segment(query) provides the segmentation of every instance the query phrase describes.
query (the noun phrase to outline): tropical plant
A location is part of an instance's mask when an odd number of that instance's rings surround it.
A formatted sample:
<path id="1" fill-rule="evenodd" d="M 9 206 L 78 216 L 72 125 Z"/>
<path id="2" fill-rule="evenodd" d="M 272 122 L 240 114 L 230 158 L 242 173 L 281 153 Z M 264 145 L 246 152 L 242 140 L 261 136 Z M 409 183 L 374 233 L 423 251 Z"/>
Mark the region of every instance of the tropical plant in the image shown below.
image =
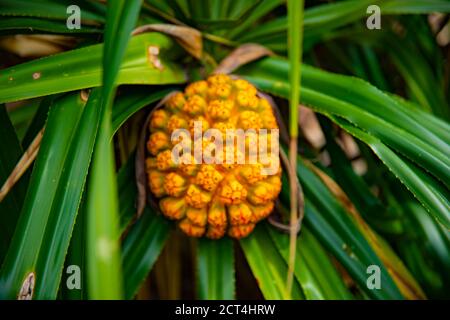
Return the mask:
<path id="1" fill-rule="evenodd" d="M 0 168 L 0 299 L 87 299 L 178 298 L 220 299 L 249 298 L 284 299 L 416 299 L 449 297 L 450 270 L 450 110 L 449 106 L 450 48 L 449 0 L 346 0 L 334 1 L 268 0 L 145 0 L 75 1 L 81 13 L 81 28 L 69 28 L 68 18 L 76 24 L 76 9 L 69 0 L 0 0 L 0 129 L 1 133 Z M 227 237 L 217 240 L 190 238 L 180 232 L 140 193 L 139 177 L 144 163 L 137 161 L 147 114 L 171 92 L 184 90 L 187 83 L 206 78 L 216 70 L 248 81 L 273 100 L 280 133 L 284 163 L 281 194 L 269 220 L 259 223 L 251 234 L 237 241 Z M 372 30 L 366 27 L 367 7 L 375 5 L 381 10 L 381 29 Z M 381 289 L 374 289 L 367 283 L 374 266 L 381 278 Z M 81 271 L 81 289 L 67 286 L 78 266 Z"/>

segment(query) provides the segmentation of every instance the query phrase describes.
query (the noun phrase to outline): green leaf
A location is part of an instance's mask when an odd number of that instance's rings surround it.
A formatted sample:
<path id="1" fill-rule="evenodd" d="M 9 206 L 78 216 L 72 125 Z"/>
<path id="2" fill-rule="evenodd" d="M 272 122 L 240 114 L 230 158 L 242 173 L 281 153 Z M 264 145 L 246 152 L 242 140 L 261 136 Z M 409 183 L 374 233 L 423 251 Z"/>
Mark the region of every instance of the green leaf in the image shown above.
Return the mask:
<path id="1" fill-rule="evenodd" d="M 304 299 L 303 294 L 297 281 L 294 281 L 291 294 L 287 291 L 286 284 L 287 264 L 282 257 L 264 226 L 258 224 L 255 229 L 249 237 L 240 240 L 240 243 L 250 267 L 263 294 L 265 299 L 273 300 L 292 299 Z"/>
<path id="2" fill-rule="evenodd" d="M 160 89 L 151 92 L 146 88 L 135 90 L 127 90 L 127 92 L 116 100 L 112 111 L 113 125 L 113 133 L 115 133 L 126 120 L 135 113 L 144 107 L 150 104 L 160 100 L 166 96 L 166 95 L 175 90 L 174 88 Z"/>
<path id="3" fill-rule="evenodd" d="M 87 299 L 86 276 L 86 240 L 85 242 L 86 234 L 86 215 L 87 211 L 85 197 L 86 199 L 86 192 L 85 190 L 74 227 L 65 261 L 63 275 L 60 285 L 60 298 L 68 300 L 83 300 Z M 67 282 L 70 276 L 75 276 L 75 273 L 71 272 L 67 272 L 70 266 L 75 266 L 80 268 L 80 281 L 81 288 L 79 289 L 68 287 Z"/>
<path id="4" fill-rule="evenodd" d="M 366 10 L 369 5 L 377 2 L 373 0 L 358 0 L 354 1 L 343 1 L 325 4 L 311 7 L 305 10 L 304 17 L 305 38 L 317 37 L 324 34 L 329 31 L 356 21 L 366 15 Z M 267 41 L 267 35 L 276 33 L 285 38 L 287 33 L 288 25 L 287 17 L 282 16 L 266 23 L 255 30 L 252 30 L 243 36 L 243 42 L 258 42 Z"/>
<path id="5" fill-rule="evenodd" d="M 95 148 L 88 195 L 87 240 L 88 290 L 89 298 L 98 299 L 120 299 L 122 295 L 122 279 L 120 259 L 120 247 L 118 242 L 119 226 L 117 191 L 113 150 L 110 139 L 112 131 L 112 103 L 114 98 L 116 82 L 131 31 L 135 25 L 142 1 L 124 2 L 115 1 L 108 5 L 107 18 L 105 33 L 105 44 L 103 50 L 103 80 L 101 107 L 99 132 Z"/>
<path id="6" fill-rule="evenodd" d="M 11 121 L 17 134 L 18 140 L 23 140 L 25 136 L 29 126 L 36 113 L 39 108 L 40 102 L 41 99 L 33 99 L 30 101 L 28 101 L 19 107 L 8 110 L 8 114 Z M 23 143 L 21 147 L 25 147 Z M 34 135 L 31 139 L 34 139 Z"/>
<path id="7" fill-rule="evenodd" d="M 294 273 L 305 295 L 308 300 L 337 300 L 350 299 L 351 295 L 336 270 L 326 252 L 320 244 L 306 227 L 302 227 L 302 230 L 297 242 L 297 258 Z M 271 227 L 267 225 L 270 235 L 287 264 L 289 257 L 289 237 L 285 234 L 277 232 Z"/>
<path id="8" fill-rule="evenodd" d="M 171 223 L 166 219 L 152 210 L 146 207 L 142 216 L 131 228 L 125 239 L 123 244 L 122 255 L 125 297 L 127 299 L 132 299 L 137 292 L 142 282 L 151 269 L 162 250 L 170 234 L 171 229 Z"/>
<path id="9" fill-rule="evenodd" d="M 0 16 L 17 16 L 45 18 L 65 20 L 70 16 L 67 12 L 67 6 L 59 1 L 50 1 L 40 0 L 31 2 L 22 0 L 3 0 L 0 4 Z M 104 21 L 104 17 L 98 14 L 85 9 L 85 7 L 81 5 L 81 17 L 83 21 L 95 21 L 100 22 Z"/>
<path id="10" fill-rule="evenodd" d="M 134 153 L 127 162 L 120 169 L 117 175 L 118 190 L 119 200 L 119 210 L 120 230 L 120 234 L 123 234 L 136 213 L 136 206 L 135 206 L 137 195 L 137 190 L 135 174 L 135 158 Z"/>
<path id="11" fill-rule="evenodd" d="M 320 179 L 301 162 L 299 162 L 297 172 L 305 193 L 306 203 L 305 221 L 317 237 L 323 240 L 320 242 L 329 248 L 327 249 L 334 254 L 339 256 L 339 261 L 346 266 L 360 286 L 361 290 L 365 291 L 369 296 L 379 299 L 401 299 L 402 297 L 392 278 L 390 276 L 386 268 L 356 224 L 339 202 L 330 192 Z M 366 283 L 367 278 L 366 269 L 368 266 L 374 264 L 380 266 L 383 285 L 382 290 L 371 290 L 367 288 Z M 282 195 L 286 200 L 288 191 L 282 190 Z"/>
<path id="12" fill-rule="evenodd" d="M 397 103 L 401 105 L 401 108 L 407 112 L 417 123 L 422 123 L 430 131 L 435 135 L 439 137 L 443 140 L 448 144 L 450 144 L 450 123 L 437 117 L 430 113 L 425 111 L 418 105 L 412 102 L 395 95 L 390 95 Z"/>
<path id="13" fill-rule="evenodd" d="M 333 97 L 327 96 L 314 90 L 307 89 L 305 88 L 303 92 L 306 100 L 323 112 L 328 112 L 341 115 L 351 122 L 356 124 L 381 140 L 391 147 L 404 155 L 431 173 L 446 184 L 450 181 L 450 161 L 446 154 L 450 151 L 449 145 L 433 135 L 430 131 L 421 129 L 427 133 L 431 139 L 425 142 L 423 137 L 419 137 L 415 134 L 400 129 L 393 124 L 387 116 L 381 117 L 362 110 L 360 108 Z M 417 124 L 419 128 L 421 124 Z"/>
<path id="14" fill-rule="evenodd" d="M 364 262 L 357 256 L 353 252 L 348 242 L 337 233 L 333 225 L 326 221 L 326 219 L 320 215 L 320 212 L 308 199 L 305 203 L 305 226 L 308 226 L 320 242 L 339 262 L 346 270 L 352 278 L 358 285 L 359 289 L 365 292 L 370 298 L 379 300 L 388 299 L 401 299 L 401 295 L 397 294 L 392 295 L 383 290 L 368 290 L 366 285 L 367 277 L 366 269 L 371 263 L 367 264 Z M 383 276 L 383 284 L 385 278 Z"/>
<path id="15" fill-rule="evenodd" d="M 137 193 L 135 178 L 134 156 L 132 156 L 128 162 L 120 169 L 118 176 L 118 181 L 120 217 L 120 225 L 121 235 L 129 227 L 122 244 L 122 263 L 123 267 L 125 299 L 132 299 L 139 289 L 141 284 L 153 266 L 165 245 L 172 229 L 171 223 L 157 212 L 148 207 L 145 210 L 142 216 L 130 226 L 129 223 L 136 214 L 135 204 Z"/>
<path id="16" fill-rule="evenodd" d="M 79 29 L 71 29 L 67 28 L 66 22 L 48 20 L 36 18 L 21 17 L 7 18 L 3 17 L 0 21 L 0 34 L 18 34 L 37 33 L 74 34 L 78 35 L 89 34 L 98 34 L 103 31 L 99 28 L 83 26 Z"/>
<path id="17" fill-rule="evenodd" d="M 0 202 L 0 265 L 1 265 L 8 249 L 17 221 L 19 217 L 25 195 L 29 177 L 25 176 L 10 190 L 8 195 Z M 23 151 L 20 144 L 12 124 L 9 118 L 5 107 L 0 104 L 0 135 L 2 138 L 2 146 L 0 149 L 0 185 L 1 187 L 13 170 L 22 155 Z"/>
<path id="18" fill-rule="evenodd" d="M 367 9 L 370 5 L 379 5 L 383 15 L 404 14 L 426 14 L 434 12 L 441 12 L 446 13 L 450 12 L 450 4 L 445 0 L 354 0 L 348 0 L 329 3 L 313 6 L 306 9 L 304 15 L 305 39 L 313 42 L 323 37 L 328 37 L 332 31 L 359 21 L 368 16 Z M 286 16 L 279 16 L 274 19 L 267 21 L 255 28 L 251 29 L 251 24 L 244 23 L 236 28 L 240 32 L 230 32 L 229 39 L 235 39 L 241 43 L 250 42 L 256 42 L 267 46 L 276 51 L 287 51 L 287 47 L 280 43 L 279 47 L 268 41 L 268 36 L 278 34 L 282 40 L 286 38 L 288 25 Z"/>
<path id="19" fill-rule="evenodd" d="M 395 284 L 406 299 L 423 299 L 425 296 L 420 287 L 386 241 L 373 231 L 367 223 L 362 218 L 359 212 L 353 206 L 345 193 L 336 182 L 323 171 L 311 164 L 307 164 L 307 167 L 313 171 L 320 179 L 329 191 L 333 197 L 337 198 L 340 205 L 345 211 L 350 219 L 350 223 L 356 226 L 358 231 L 365 239 L 373 251 L 383 264 Z M 337 215 L 341 211 L 336 207 L 335 211 Z M 320 195 L 325 192 L 317 190 Z M 329 204 L 333 201 L 328 200 Z M 322 206 L 320 203 L 318 207 Z M 315 189 L 320 189 L 316 187 Z"/>
<path id="20" fill-rule="evenodd" d="M 332 109 L 332 106 L 316 106 L 327 112 L 334 113 L 346 118 L 357 124 L 357 118 L 365 118 L 366 113 L 371 113 L 366 117 L 375 116 L 379 119 L 373 121 L 383 121 L 405 131 L 407 135 L 413 135 L 418 139 L 422 139 L 426 138 L 428 144 L 432 144 L 436 149 L 449 149 L 450 140 L 445 136 L 439 136 L 432 132 L 430 128 L 432 124 L 416 122 L 410 114 L 409 108 L 407 108 L 395 99 L 372 86 L 368 83 L 357 78 L 342 75 L 334 74 L 304 65 L 303 70 L 303 84 L 308 93 L 317 97 L 320 95 L 325 95 L 329 98 L 335 98 L 343 102 L 350 104 L 360 110 L 347 110 L 336 111 L 341 108 Z M 288 62 L 284 59 L 268 58 L 253 64 L 252 68 L 248 67 L 255 76 L 264 76 L 260 84 L 275 94 L 285 96 L 288 88 L 285 81 L 288 70 Z M 308 104 L 315 105 L 318 101 L 312 97 L 309 100 L 304 97 L 303 102 Z M 357 112 L 359 115 L 353 115 L 353 111 Z"/>
<path id="21" fill-rule="evenodd" d="M 71 142 L 63 172 L 61 176 L 58 188 L 47 223 L 45 234 L 43 242 L 47 244 L 46 250 L 40 254 L 37 263 L 37 276 L 40 280 L 36 286 L 36 293 L 35 297 L 38 299 L 55 299 L 57 294 L 63 266 L 66 253 L 68 249 L 72 232 L 78 211 L 90 163 L 99 124 L 100 116 L 100 110 L 98 107 L 101 92 L 100 89 L 94 89 L 91 93 Z"/>
<path id="22" fill-rule="evenodd" d="M 15 101 L 57 93 L 100 86 L 102 82 L 101 78 L 102 74 L 101 65 L 103 43 L 77 49 L 21 64 L 0 71 L 0 103 Z M 134 37 L 130 40 L 118 77 L 116 84 L 169 84 L 185 82 L 186 76 L 180 67 L 169 61 L 182 51 L 169 37 L 156 33 L 146 33 Z M 158 46 L 160 50 L 159 58 L 163 67 L 162 71 L 151 64 L 148 58 L 148 46 Z M 34 80 L 33 75 L 40 77 Z"/>
<path id="23" fill-rule="evenodd" d="M 259 42 L 267 43 L 268 39 L 268 36 L 280 33 L 285 33 L 287 28 L 287 17 L 279 17 L 281 18 L 274 19 L 260 26 L 256 29 L 251 32 L 243 34 L 239 39 L 240 42 L 243 43 L 255 41 L 256 39 L 260 39 Z"/>
<path id="24" fill-rule="evenodd" d="M 198 240 L 197 263 L 198 267 L 197 273 L 198 281 L 198 295 L 199 299 L 214 300 L 229 300 L 235 298 L 235 286 L 234 253 L 232 240 L 228 238 L 224 238 L 219 240 L 201 239 Z"/>
<path id="25" fill-rule="evenodd" d="M 58 188 L 74 133 L 82 113 L 84 104 L 81 100 L 79 94 L 70 94 L 59 99 L 52 105 L 38 155 L 31 178 L 30 184 L 12 241 L 0 273 L 0 297 L 8 299 L 14 299 L 18 296 L 22 283 L 30 272 L 37 273 L 37 262 L 40 254 L 45 254 L 49 247 L 59 243 L 45 243 L 44 239 L 51 210 Z M 40 277 L 36 274 L 36 284 L 39 285 Z"/>
<path id="26" fill-rule="evenodd" d="M 447 235 L 449 230 L 444 230 L 441 225 L 424 212 L 425 210 L 407 191 L 402 190 L 398 199 L 402 204 L 404 214 L 410 218 L 408 231 L 398 243 L 398 250 L 411 271 L 427 292 L 427 296 L 431 299 L 442 298 L 446 297 L 446 289 L 450 281 L 450 275 L 447 273 L 442 273 L 438 270 L 447 270 L 450 266 L 450 240 Z"/>
<path id="27" fill-rule="evenodd" d="M 426 110 L 432 110 L 434 114 L 448 120 L 450 119 L 450 114 L 447 101 L 443 90 L 435 90 L 443 85 L 434 74 L 434 66 L 430 66 L 424 55 L 417 49 L 417 43 L 420 40 L 416 38 L 408 39 L 403 39 L 401 46 L 397 37 L 388 36 L 386 41 L 381 42 L 390 47 L 389 54 L 393 62 L 400 72 L 405 80 L 410 96 L 422 106 Z"/>
<path id="28" fill-rule="evenodd" d="M 383 13 L 392 14 L 425 14 L 429 13 L 438 12 L 446 13 L 450 12 L 450 3 L 446 0 L 388 0 L 381 4 L 381 8 Z"/>
<path id="29" fill-rule="evenodd" d="M 224 5 L 228 7 L 228 11 L 224 18 L 215 19 L 211 19 L 209 15 L 205 17 L 201 17 L 207 14 L 206 10 L 203 10 L 205 12 L 201 12 L 203 8 L 202 6 L 195 5 L 191 5 L 190 7 L 191 24 L 198 26 L 202 29 L 215 29 L 230 29 L 238 25 L 246 20 L 248 16 L 250 16 L 254 9 L 258 7 L 263 0 L 244 0 L 237 2 L 229 1 L 224 1 L 225 3 Z M 190 3 L 195 4 L 195 0 Z"/>
<path id="30" fill-rule="evenodd" d="M 449 162 L 450 144 L 448 140 L 448 135 L 438 135 L 439 131 L 430 129 L 433 124 L 418 121 L 417 117 L 412 116 L 409 108 L 361 80 L 355 78 L 332 74 L 309 67 L 303 66 L 303 87 L 302 102 L 336 121 L 341 117 L 366 131 L 367 139 L 374 139 L 381 142 L 387 155 L 393 161 L 385 162 L 388 166 L 405 184 L 430 212 L 448 227 L 450 220 L 450 214 L 449 205 L 442 186 L 434 179 L 439 179 L 448 186 L 450 172 Z M 287 76 L 287 63 L 281 59 L 267 58 L 241 71 L 252 76 L 247 77 L 262 89 L 283 97 L 288 98 L 289 87 L 285 80 Z M 408 160 L 399 157 L 390 149 L 386 145 L 407 157 Z M 410 159 L 423 168 L 411 169 Z M 434 178 L 428 175 L 433 174 Z"/>
<path id="31" fill-rule="evenodd" d="M 52 105 L 53 101 L 57 99 L 61 95 L 53 95 L 42 98 L 40 102 L 38 108 L 33 117 L 30 123 L 22 140 L 22 145 L 24 149 L 28 147 L 32 142 L 41 129 L 44 128 L 48 115 L 51 104 Z M 28 107 L 24 107 L 25 109 Z"/>
<path id="32" fill-rule="evenodd" d="M 331 164 L 330 168 L 336 181 L 343 189 L 357 209 L 363 216 L 375 229 L 394 234 L 399 234 L 403 232 L 402 222 L 398 214 L 392 215 L 388 214 L 388 208 L 371 192 L 370 187 L 366 182 L 363 177 L 357 174 L 353 169 L 351 162 L 337 143 L 333 134 L 333 129 L 331 125 L 331 121 L 327 121 L 321 118 L 320 120 L 326 139 L 326 147 L 331 159 Z M 382 170 L 387 168 L 380 167 Z"/>
<path id="33" fill-rule="evenodd" d="M 379 140 L 342 120 L 334 119 L 338 124 L 351 134 L 366 143 L 393 173 L 414 195 L 428 211 L 435 218 L 446 227 L 450 227 L 450 196 L 448 189 L 444 189 L 437 181 L 427 175 L 416 166 L 400 156 L 399 156 Z"/>
<path id="34" fill-rule="evenodd" d="M 245 31 L 255 23 L 259 19 L 263 17 L 282 4 L 283 4 L 284 0 L 265 0 L 260 3 L 243 22 L 228 32 L 227 31 L 227 36 L 231 39 L 241 39 L 241 36 L 246 36 Z M 260 28 L 264 28 L 266 25 L 259 25 L 258 29 L 253 31 L 256 32 Z M 216 0 L 215 2 L 224 4 L 224 2 L 220 0 Z"/>
<path id="35" fill-rule="evenodd" d="M 313 29 L 319 29 L 322 27 L 329 28 L 331 25 L 334 29 L 336 27 L 358 19 L 364 15 L 366 15 L 366 9 L 371 4 L 375 4 L 380 1 L 360 0 L 352 0 L 348 1 L 343 1 L 316 6 L 312 7 L 305 12 L 305 27 L 310 27 Z"/>

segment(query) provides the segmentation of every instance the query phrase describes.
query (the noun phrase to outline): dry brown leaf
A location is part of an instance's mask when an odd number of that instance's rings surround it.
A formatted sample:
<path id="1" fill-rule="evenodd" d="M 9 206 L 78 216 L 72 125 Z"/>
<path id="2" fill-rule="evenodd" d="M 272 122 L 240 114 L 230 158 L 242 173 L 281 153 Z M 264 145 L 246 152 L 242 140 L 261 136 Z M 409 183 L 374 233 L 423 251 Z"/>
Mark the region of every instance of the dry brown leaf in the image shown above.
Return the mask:
<path id="1" fill-rule="evenodd" d="M 19 293 L 17 297 L 17 300 L 32 300 L 34 292 L 36 276 L 34 272 L 32 272 L 27 275 L 22 285 Z"/>
<path id="2" fill-rule="evenodd" d="M 176 91 L 174 91 L 165 96 L 155 107 L 149 114 L 146 119 L 141 131 L 139 138 L 136 154 L 135 165 L 135 173 L 137 190 L 138 190 L 136 203 L 137 211 L 137 217 L 140 217 L 142 214 L 147 202 L 147 176 L 145 168 L 145 158 L 146 142 L 149 122 L 154 111 L 160 108 Z"/>
<path id="3" fill-rule="evenodd" d="M 9 192 L 30 166 L 33 162 L 37 156 L 44 131 L 44 127 L 36 136 L 17 164 L 5 182 L 0 190 L 0 203 L 4 199 Z"/>
<path id="4" fill-rule="evenodd" d="M 197 30 L 193 28 L 168 24 L 152 24 L 138 27 L 133 31 L 132 35 L 136 35 L 141 33 L 153 31 L 156 32 L 160 32 L 174 37 L 177 42 L 187 51 L 193 56 L 198 59 L 202 59 L 203 50 L 202 37 L 201 33 Z"/>
<path id="5" fill-rule="evenodd" d="M 447 19 L 447 15 L 443 13 L 433 13 L 428 16 L 428 21 L 433 33 L 436 35 L 436 40 L 439 46 L 444 47 L 450 44 L 450 24 Z"/>
<path id="6" fill-rule="evenodd" d="M 213 74 L 220 74 L 218 73 L 226 74 L 230 74 L 241 66 L 265 56 L 273 55 L 273 52 L 265 47 L 258 44 L 249 43 L 240 46 L 234 50 L 226 57 L 222 60 L 218 67 L 214 70 Z"/>
<path id="7" fill-rule="evenodd" d="M 0 48 L 1 48 L 18 56 L 24 58 L 36 58 L 55 54 L 66 50 L 73 47 L 76 43 L 75 38 L 71 37 L 56 35 L 14 35 L 0 38 Z"/>
<path id="8" fill-rule="evenodd" d="M 309 108 L 303 105 L 299 105 L 299 126 L 303 134 L 308 141 L 315 149 L 320 150 L 325 144 L 326 140 L 321 128 L 318 120 L 315 113 Z"/>

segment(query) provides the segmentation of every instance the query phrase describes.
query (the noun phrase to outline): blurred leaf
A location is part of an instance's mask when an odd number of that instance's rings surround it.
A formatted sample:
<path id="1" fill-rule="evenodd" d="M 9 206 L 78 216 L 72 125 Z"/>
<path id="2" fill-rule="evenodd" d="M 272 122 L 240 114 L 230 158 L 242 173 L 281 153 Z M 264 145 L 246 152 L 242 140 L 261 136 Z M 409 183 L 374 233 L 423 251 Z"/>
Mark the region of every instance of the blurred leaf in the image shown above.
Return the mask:
<path id="1" fill-rule="evenodd" d="M 240 43 L 253 42 L 257 41 L 257 39 L 262 39 L 257 42 L 264 42 L 268 41 L 269 37 L 268 36 L 282 32 L 285 33 L 287 28 L 287 17 L 281 17 L 276 19 L 275 19 L 268 22 L 263 25 L 259 26 L 258 28 L 251 32 L 242 35 L 239 39 Z"/>
<path id="2" fill-rule="evenodd" d="M 28 130 L 28 128 L 39 107 L 40 103 L 39 99 L 31 99 L 20 104 L 19 106 L 9 109 L 8 112 L 9 117 L 13 125 L 19 140 L 23 140 Z M 31 143 L 35 136 L 29 138 Z M 24 147 L 23 143 L 21 147 Z M 38 131 L 41 129 L 40 127 Z"/>
<path id="3" fill-rule="evenodd" d="M 323 37 L 328 37 L 331 32 L 344 26 L 359 22 L 364 18 L 368 17 L 367 8 L 371 5 L 379 5 L 383 15 L 404 14 L 426 14 L 434 12 L 441 12 L 446 13 L 450 12 L 450 4 L 445 0 L 347 0 L 317 5 L 306 8 L 304 16 L 305 36 L 305 40 L 309 41 Z M 278 16 L 277 18 L 267 21 L 256 28 L 250 29 L 252 25 L 244 23 L 236 29 L 240 32 L 231 32 L 230 39 L 235 39 L 241 43 L 250 42 L 255 42 L 266 46 L 275 51 L 286 51 L 288 47 L 284 46 L 277 47 L 274 43 L 269 40 L 269 36 L 279 35 L 285 39 L 287 32 L 287 16 Z M 360 42 L 361 37 L 357 38 Z"/>
<path id="4" fill-rule="evenodd" d="M 122 244 L 122 258 L 125 298 L 132 299 L 139 289 L 147 274 L 149 273 L 165 245 L 172 229 L 169 221 L 150 208 L 146 208 L 142 216 L 130 226 L 128 225 L 136 213 L 136 209 L 135 205 L 137 194 L 135 178 L 134 157 L 133 155 L 128 162 L 121 168 L 118 174 L 118 181 L 120 217 L 120 234 L 125 233 L 125 238 Z"/>
<path id="5" fill-rule="evenodd" d="M 286 0 L 264 0 L 257 6 L 243 22 L 228 32 L 227 34 L 230 39 L 241 39 L 241 36 L 245 36 L 245 31 L 256 22 L 256 21 L 272 11 L 278 6 L 282 5 Z M 265 24 L 263 25 L 259 25 L 258 29 L 254 30 L 254 32 L 258 31 L 260 28 L 264 28 Z M 216 0 L 215 3 L 225 3 L 221 0 Z M 220 8 L 216 10 L 220 10 Z"/>
<path id="6" fill-rule="evenodd" d="M 17 0 L 3 0 L 0 4 L 0 16 L 16 16 L 33 17 L 57 19 L 61 20 L 65 20 L 70 16 L 67 12 L 67 6 L 57 1 L 50 1 L 40 0 L 29 2 L 31 1 Z M 82 13 L 81 17 L 83 21 L 96 21 L 100 22 L 104 21 L 104 17 L 96 13 L 85 9 L 85 7 L 81 6 Z"/>
<path id="7" fill-rule="evenodd" d="M 132 299 L 137 292 L 141 284 L 152 268 L 163 248 L 170 234 L 171 226 L 171 222 L 147 207 L 139 220 L 132 226 L 125 239 L 123 244 L 122 255 L 125 297 L 127 299 Z"/>
<path id="8" fill-rule="evenodd" d="M 417 48 L 417 39 L 402 39 L 400 46 L 399 39 L 391 36 L 385 43 L 390 47 L 389 54 L 393 62 L 400 72 L 405 80 L 409 91 L 409 95 L 423 107 L 427 110 L 431 110 L 434 114 L 443 118 L 446 120 L 450 119 L 450 114 L 447 101 L 445 99 L 444 90 L 435 90 L 443 85 L 438 80 L 433 73 L 433 67 L 429 65 L 422 53 Z"/>
<path id="9" fill-rule="evenodd" d="M 149 92 L 148 88 L 141 88 L 143 89 L 134 90 L 130 89 L 123 95 L 119 96 L 115 102 L 112 112 L 113 124 L 112 123 L 113 130 L 113 134 L 124 124 L 126 120 L 139 110 L 148 105 L 160 100 L 166 96 L 166 95 L 175 90 L 175 88 L 170 88 L 159 90 L 159 89 L 153 92 Z"/>
<path id="10" fill-rule="evenodd" d="M 41 33 L 82 35 L 83 34 L 98 34 L 102 32 L 102 30 L 98 28 L 93 27 L 83 26 L 79 29 L 71 29 L 67 28 L 66 22 L 48 20 L 36 18 L 21 17 L 7 18 L 3 17 L 0 21 L 0 34 L 14 34 Z"/>
<path id="11" fill-rule="evenodd" d="M 11 189 L 9 193 L 0 203 L 0 266 L 5 256 L 15 229 L 16 224 L 20 214 L 27 187 L 28 177 L 22 177 L 22 179 Z M 0 135 L 2 138 L 2 146 L 0 149 L 0 187 L 1 187 L 15 167 L 17 163 L 22 155 L 23 151 L 11 122 L 4 106 L 0 104 Z"/>
<path id="12" fill-rule="evenodd" d="M 450 266 L 450 242 L 448 236 L 448 230 L 443 229 L 437 222 L 424 212 L 424 208 L 404 190 L 398 197 L 403 205 L 404 211 L 410 218 L 411 223 L 407 234 L 398 243 L 399 251 L 407 265 L 426 291 L 429 299 L 444 298 L 448 295 L 446 289 L 450 281 L 450 277 L 448 273 L 441 273 L 440 270 L 447 270 Z"/>
<path id="13" fill-rule="evenodd" d="M 119 234 L 123 235 L 133 218 L 136 214 L 136 204 L 137 190 L 135 178 L 135 157 L 133 154 L 128 161 L 121 167 L 117 175 L 118 191 L 119 199 L 119 210 L 120 230 Z"/>
<path id="14" fill-rule="evenodd" d="M 58 98 L 61 95 L 53 95 L 45 97 L 40 101 L 39 106 L 32 119 L 22 140 L 22 147 L 26 148 L 30 145 L 35 138 L 39 131 L 44 127 L 47 120 L 48 115 L 50 107 L 54 100 Z M 22 108 L 27 109 L 27 105 Z"/>
<path id="15" fill-rule="evenodd" d="M 228 2 L 228 11 L 225 17 L 216 19 L 210 19 L 208 14 L 206 10 L 203 12 L 199 11 L 195 12 L 197 10 L 207 9 L 202 6 L 200 6 L 193 0 L 190 12 L 191 20 L 196 25 L 202 28 L 207 30 L 212 29 L 216 29 L 231 28 L 237 26 L 241 23 L 245 21 L 247 18 L 253 11 L 263 0 L 242 0 L 238 2 L 230 0 L 224 0 L 223 2 Z"/>
<path id="16" fill-rule="evenodd" d="M 233 241 L 227 237 L 219 240 L 201 239 L 198 240 L 197 262 L 198 266 L 197 274 L 198 282 L 198 295 L 199 299 L 214 300 L 229 300 L 235 298 L 235 277 Z"/>
<path id="17" fill-rule="evenodd" d="M 374 0 L 357 0 L 355 1 L 344 1 L 329 3 L 311 7 L 305 10 L 304 17 L 305 38 L 315 37 L 334 29 L 356 21 L 366 15 L 366 10 L 369 5 L 374 4 Z M 268 22 L 255 30 L 244 35 L 242 41 L 247 42 L 256 42 L 267 45 L 268 35 L 279 34 L 286 38 L 288 24 L 287 17 L 280 17 Z"/>
<path id="18" fill-rule="evenodd" d="M 446 13 L 450 12 L 450 3 L 446 0 L 388 0 L 381 4 L 382 12 L 390 14 L 424 14 L 436 12 L 441 12 Z"/>

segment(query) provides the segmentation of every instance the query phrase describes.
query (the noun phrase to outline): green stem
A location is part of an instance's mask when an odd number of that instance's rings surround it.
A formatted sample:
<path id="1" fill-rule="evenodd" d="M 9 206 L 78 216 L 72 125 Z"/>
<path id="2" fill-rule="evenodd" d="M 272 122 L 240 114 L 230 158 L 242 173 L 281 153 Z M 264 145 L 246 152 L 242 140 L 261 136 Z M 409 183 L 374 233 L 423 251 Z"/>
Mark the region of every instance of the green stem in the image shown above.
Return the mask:
<path id="1" fill-rule="evenodd" d="M 203 36 L 204 38 L 216 43 L 224 45 L 230 47 L 236 47 L 240 44 L 239 43 L 216 35 L 207 33 L 203 33 Z"/>
<path id="2" fill-rule="evenodd" d="M 304 0 L 288 0 L 288 53 L 290 64 L 289 78 L 290 80 L 290 119 L 289 128 L 290 134 L 289 157 L 291 168 L 297 168 L 297 158 L 298 116 L 298 106 L 300 98 L 301 63 L 302 55 L 303 29 Z M 298 210 L 298 187 L 296 177 L 290 177 L 290 193 L 291 197 L 290 210 L 290 238 L 289 259 L 286 289 L 291 293 L 293 282 L 295 264 L 297 235 L 299 228 L 297 228 L 299 216 L 297 216 Z"/>

